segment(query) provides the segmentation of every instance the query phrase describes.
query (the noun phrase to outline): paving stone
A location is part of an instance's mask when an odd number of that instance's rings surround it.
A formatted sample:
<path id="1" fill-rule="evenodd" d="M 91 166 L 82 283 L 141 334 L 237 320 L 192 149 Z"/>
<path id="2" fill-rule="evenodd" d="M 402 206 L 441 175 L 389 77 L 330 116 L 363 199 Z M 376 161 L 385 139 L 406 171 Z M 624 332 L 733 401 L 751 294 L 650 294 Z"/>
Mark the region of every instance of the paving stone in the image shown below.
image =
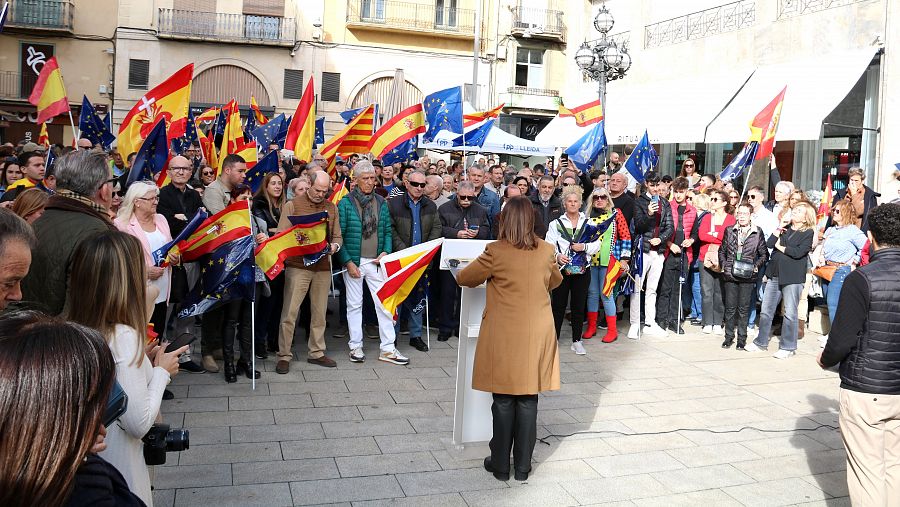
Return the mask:
<path id="1" fill-rule="evenodd" d="M 698 491 L 671 495 L 667 495 L 653 498 L 637 499 L 633 500 L 634 504 L 640 507 L 691 507 L 703 505 L 710 505 L 718 507 L 740 507 L 743 505 L 732 498 L 721 490 L 714 489 L 712 490 Z"/>
<path id="2" fill-rule="evenodd" d="M 417 434 L 395 435 L 382 435 L 374 437 L 383 453 L 395 453 L 401 451 L 422 451 L 439 450 L 444 449 L 451 438 L 451 434 L 437 433 L 415 433 Z"/>
<path id="3" fill-rule="evenodd" d="M 163 489 L 154 489 L 152 492 L 153 503 L 154 507 L 170 507 L 174 506 L 176 490 L 172 489 L 165 490 Z"/>
<path id="4" fill-rule="evenodd" d="M 624 454 L 629 453 L 662 450 L 686 447 L 693 447 L 695 444 L 683 436 L 676 434 L 660 434 L 658 435 L 637 435 L 607 438 L 603 440 L 620 453 Z"/>
<path id="5" fill-rule="evenodd" d="M 337 380 L 333 381 L 305 382 L 306 381 L 276 383 L 270 383 L 268 386 L 271 395 L 302 394 L 321 393 L 330 393 L 347 392 L 347 387 L 344 381 Z"/>
<path id="6" fill-rule="evenodd" d="M 358 502 L 353 502 L 353 507 L 418 507 L 422 506 L 439 507 L 468 507 L 468 505 L 459 493 L 448 493 L 446 494 L 421 496 L 411 497 L 397 498 L 382 500 L 374 500 Z"/>
<path id="7" fill-rule="evenodd" d="M 233 484 L 237 485 L 244 484 L 255 484 L 292 481 L 301 481 L 339 478 L 340 476 L 333 458 L 314 458 L 310 459 L 286 460 L 248 463 L 236 463 L 232 465 Z"/>
<path id="8" fill-rule="evenodd" d="M 591 504 L 620 501 L 659 496 L 670 493 L 662 484 L 649 475 L 634 475 L 625 477 L 603 478 L 564 482 L 560 485 L 581 504 Z"/>
<path id="9" fill-rule="evenodd" d="M 228 464 L 217 464 L 213 465 L 184 465 L 169 467 L 156 467 L 153 482 L 154 486 L 163 489 L 176 487 L 180 489 L 194 487 L 227 486 L 232 485 L 232 466 Z"/>
<path id="10" fill-rule="evenodd" d="M 625 433 L 629 434 L 633 432 L 632 430 L 620 422 L 612 420 L 587 423 L 553 424 L 544 425 L 549 434 L 557 435 L 568 440 L 584 439 L 605 438 L 613 437 L 620 433 Z M 539 416 L 539 425 L 540 423 L 540 414 Z"/>
<path id="11" fill-rule="evenodd" d="M 378 391 L 384 392 L 393 391 L 413 391 L 425 389 L 418 379 L 414 378 L 386 378 L 375 380 L 348 380 L 344 383 L 350 392 L 355 392 Z"/>
<path id="12" fill-rule="evenodd" d="M 365 368 L 349 370 L 341 369 L 317 367 L 317 369 L 309 370 L 303 372 L 303 379 L 309 382 L 313 381 L 356 380 L 378 379 L 379 378 L 372 368 Z"/>
<path id="13" fill-rule="evenodd" d="M 540 398 L 538 405 L 540 410 L 553 410 L 579 408 L 596 407 L 596 403 L 592 401 L 586 396 L 575 394 L 564 395 Z"/>
<path id="14" fill-rule="evenodd" d="M 482 505 L 518 507 L 524 505 L 545 505 L 562 506 L 579 505 L 576 500 L 558 484 L 543 484 L 541 485 L 524 485 L 501 490 L 476 491 L 462 492 L 462 496 L 469 505 Z"/>
<path id="15" fill-rule="evenodd" d="M 404 492 L 393 476 L 375 476 L 373 477 L 347 478 L 311 481 L 295 482 L 290 482 L 290 490 L 294 500 L 294 505 L 304 505 L 330 503 L 348 501 L 353 502 L 357 501 L 399 497 L 404 496 Z"/>
<path id="16" fill-rule="evenodd" d="M 199 505 L 215 505 L 219 507 L 266 507 L 289 506 L 293 505 L 293 501 L 288 483 L 280 483 L 276 484 L 262 484 L 200 488 L 179 489 L 176 494 L 175 507 L 193 507 Z"/>
<path id="17" fill-rule="evenodd" d="M 831 498 L 823 500 L 794 504 L 794 507 L 852 507 L 850 498 L 845 496 L 840 498 Z"/>
<path id="18" fill-rule="evenodd" d="M 737 443 L 727 443 L 706 446 L 692 447 L 666 450 L 666 453 L 673 457 L 688 467 L 699 467 L 743 461 L 759 459 L 760 456 L 741 444 Z"/>
<path id="19" fill-rule="evenodd" d="M 703 467 L 698 467 L 662 472 L 651 473 L 651 475 L 673 492 L 678 493 L 711 489 L 750 483 L 754 482 L 752 478 L 728 464 Z"/>
<path id="20" fill-rule="evenodd" d="M 352 438 L 309 440 L 281 442 L 281 451 L 285 460 L 298 459 L 329 457 L 356 456 L 382 454 L 373 437 L 358 437 Z"/>
<path id="21" fill-rule="evenodd" d="M 666 453 L 661 451 L 616 455 L 585 459 L 584 461 L 603 477 L 614 477 L 630 475 L 646 474 L 652 472 L 657 472 L 682 469 L 684 465 Z"/>
<path id="22" fill-rule="evenodd" d="M 615 380 L 602 384 L 607 391 L 614 392 L 619 392 L 638 391 L 658 389 L 665 389 L 669 387 L 674 387 L 664 383 L 658 379 L 637 379 L 635 380 Z"/>
<path id="23" fill-rule="evenodd" d="M 696 428 L 692 430 L 688 430 L 680 431 L 679 433 L 698 445 L 711 445 L 736 442 L 744 442 L 769 438 L 771 435 L 749 428 L 743 429 L 739 426 L 730 425 L 728 426 L 722 426 L 703 428 Z"/>
<path id="24" fill-rule="evenodd" d="M 708 411 L 709 409 L 705 404 L 698 400 L 679 400 L 677 401 L 667 401 L 636 404 L 635 406 L 650 416 L 661 416 L 681 414 L 690 414 L 696 412 Z"/>
<path id="25" fill-rule="evenodd" d="M 811 476 L 805 476 L 801 478 L 814 486 L 817 486 L 830 496 L 839 498 L 848 496 L 847 471 L 825 473 Z"/>
<path id="26" fill-rule="evenodd" d="M 240 396 L 269 396 L 268 384 L 259 382 L 255 391 L 244 387 L 237 388 L 237 384 L 231 384 L 217 383 L 209 385 L 190 385 L 188 392 L 189 397 L 217 397 Z"/>
<path id="27" fill-rule="evenodd" d="M 440 465 L 429 452 L 406 452 L 401 453 L 365 456 L 339 457 L 335 459 L 341 477 L 354 477 L 398 474 L 415 472 L 434 471 L 441 469 Z"/>
<path id="28" fill-rule="evenodd" d="M 311 395 L 313 403 L 315 407 L 335 407 L 365 405 L 394 405 L 394 400 L 388 392 L 372 391 L 370 392 L 332 393 L 320 393 Z"/>
<path id="29" fill-rule="evenodd" d="M 456 393 L 455 387 L 451 389 L 410 390 L 402 391 L 390 391 L 390 395 L 397 404 L 417 403 L 438 402 L 454 401 Z"/>
<path id="30" fill-rule="evenodd" d="M 245 411 L 215 412 L 199 412 L 187 413 L 185 416 L 184 425 L 188 427 L 233 426 L 247 426 L 273 424 L 275 421 L 271 410 L 249 410 Z"/>
<path id="31" fill-rule="evenodd" d="M 233 463 L 255 461 L 268 461 L 282 459 L 282 452 L 278 443 L 240 443 L 236 444 L 192 445 L 189 449 L 179 453 L 179 465 L 204 464 Z"/>
<path id="32" fill-rule="evenodd" d="M 554 391 L 547 391 L 540 394 L 539 406 L 543 398 L 549 398 L 559 396 L 567 396 L 577 394 L 588 395 L 586 396 L 593 397 L 598 396 L 604 392 L 604 389 L 596 382 L 586 382 L 576 383 L 566 383 L 562 385 L 562 389 Z"/>
<path id="33" fill-rule="evenodd" d="M 376 419 L 389 419 L 419 417 L 434 417 L 446 415 L 436 403 L 411 403 L 399 405 L 391 403 L 390 404 L 366 406 L 357 407 L 365 420 Z"/>
<path id="34" fill-rule="evenodd" d="M 322 439 L 326 436 L 321 423 L 300 423 L 298 424 L 283 424 L 252 426 L 236 426 L 231 428 L 231 441 L 235 443 L 248 442 L 270 442 L 315 439 Z"/>
<path id="35" fill-rule="evenodd" d="M 449 416 L 441 416 L 439 417 L 413 417 L 407 419 L 417 433 L 448 432 L 452 432 L 453 426 L 453 417 Z"/>
<path id="36" fill-rule="evenodd" d="M 533 459 L 540 462 L 579 459 L 617 454 L 617 451 L 607 443 L 606 439 L 598 439 L 570 440 L 552 442 L 549 446 L 538 443 L 535 448 Z"/>
<path id="37" fill-rule="evenodd" d="M 305 408 L 312 407 L 313 404 L 309 394 L 292 394 L 288 395 L 272 395 L 263 397 L 259 396 L 233 396 L 229 398 L 229 409 L 233 411 L 252 410 L 277 409 Z"/>
<path id="38" fill-rule="evenodd" d="M 483 469 L 446 470 L 442 471 L 412 473 L 396 476 L 406 495 L 412 496 L 429 495 L 441 493 L 470 491 L 492 489 L 501 489 L 509 487 L 506 483 L 497 480 Z"/>
<path id="39" fill-rule="evenodd" d="M 745 505 L 764 505 L 768 506 L 783 505 L 791 505 L 800 503 L 827 499 L 828 495 L 817 487 L 800 478 L 796 477 L 723 488 L 728 495 Z"/>
<path id="40" fill-rule="evenodd" d="M 420 384 L 426 389 L 444 389 L 450 387 L 455 387 L 455 375 L 454 378 L 439 377 L 421 378 L 417 379 Z"/>
<path id="41" fill-rule="evenodd" d="M 786 434 L 773 437 L 769 434 L 770 438 L 766 438 L 743 442 L 740 444 L 749 449 L 763 458 L 767 458 L 803 454 L 811 452 L 829 451 L 829 447 L 811 438 L 806 434 Z"/>
<path id="42" fill-rule="evenodd" d="M 723 410 L 745 408 L 754 408 L 769 405 L 772 403 L 757 395 L 747 392 L 725 396 L 719 396 L 703 398 L 700 402 L 712 410 Z"/>
<path id="43" fill-rule="evenodd" d="M 323 424 L 325 435 L 329 438 L 337 438 L 363 436 L 386 435 L 394 435 L 412 433 L 416 432 L 406 419 L 388 419 L 384 420 L 358 421 L 343 422 L 339 424 Z"/>
<path id="44" fill-rule="evenodd" d="M 185 414 L 181 412 L 161 412 L 163 421 L 162 422 L 169 425 L 173 428 L 180 428 L 185 426 Z"/>
<path id="45" fill-rule="evenodd" d="M 170 400 L 163 400 L 161 406 L 160 410 L 165 413 L 186 412 L 202 412 L 225 411 L 229 410 L 227 397 L 191 398 L 185 398 L 183 397 Z"/>
<path id="46" fill-rule="evenodd" d="M 556 483 L 581 479 L 598 478 L 601 476 L 582 459 L 567 460 L 536 462 L 532 462 L 532 470 L 527 481 L 523 482 L 515 481 L 510 481 L 510 486 L 515 487 L 520 485 L 533 484 Z"/>
<path id="47" fill-rule="evenodd" d="M 190 441 L 191 445 L 222 444 L 231 443 L 231 437 L 230 428 L 226 426 L 220 427 L 196 427 L 188 428 L 190 433 Z"/>
<path id="48" fill-rule="evenodd" d="M 404 367 L 384 368 L 376 371 L 379 378 L 388 379 L 411 378 L 419 379 L 426 378 L 442 378 L 447 379 L 448 377 L 455 376 L 455 366 L 449 369 L 454 372 L 449 375 L 445 368 L 439 367 L 426 367 L 422 368 L 414 367 Z"/>
<path id="49" fill-rule="evenodd" d="M 348 407 L 337 407 L 294 409 L 274 410 L 275 424 L 305 423 L 303 422 L 335 422 L 361 420 L 362 418 L 358 409 L 354 406 Z"/>
<path id="50" fill-rule="evenodd" d="M 705 427 L 696 418 L 696 414 L 676 414 L 662 416 L 621 419 L 622 423 L 630 428 L 637 433 L 653 433 L 665 431 L 672 431 L 681 429 L 700 428 Z"/>
<path id="51" fill-rule="evenodd" d="M 539 425 L 564 424 L 571 424 L 577 422 L 571 415 L 563 410 L 558 409 L 556 410 L 546 410 L 539 405 L 539 410 L 537 416 L 537 421 Z"/>
<path id="52" fill-rule="evenodd" d="M 843 451 L 835 450 L 822 451 L 779 457 L 768 458 L 763 460 L 747 461 L 733 464 L 737 468 L 758 481 L 764 481 L 834 472 L 846 469 L 846 455 Z"/>
<path id="53" fill-rule="evenodd" d="M 577 421 L 582 422 L 586 422 L 610 420 L 619 420 L 631 418 L 647 417 L 646 413 L 642 411 L 634 405 L 616 405 L 612 406 L 581 408 L 576 408 L 566 409 L 564 410 Z"/>

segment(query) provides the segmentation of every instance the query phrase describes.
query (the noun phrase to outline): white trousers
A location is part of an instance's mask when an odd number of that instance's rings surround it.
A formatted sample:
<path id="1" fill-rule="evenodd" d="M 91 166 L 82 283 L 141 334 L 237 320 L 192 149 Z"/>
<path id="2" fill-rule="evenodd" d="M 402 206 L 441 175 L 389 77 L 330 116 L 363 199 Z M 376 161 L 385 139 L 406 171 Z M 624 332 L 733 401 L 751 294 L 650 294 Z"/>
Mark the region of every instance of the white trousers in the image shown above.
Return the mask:
<path id="1" fill-rule="evenodd" d="M 347 316 L 350 350 L 362 347 L 363 338 L 362 325 L 363 281 L 365 280 L 374 301 L 379 326 L 380 348 L 382 352 L 389 352 L 394 350 L 395 344 L 395 335 L 393 318 L 380 302 L 376 294 L 381 288 L 385 281 L 377 265 L 369 258 L 361 258 L 359 269 L 361 275 L 360 278 L 352 278 L 347 271 L 342 274 L 345 285 L 347 304 Z"/>
<path id="2" fill-rule="evenodd" d="M 640 311 L 641 293 L 637 289 L 643 285 L 645 306 L 644 311 L 644 321 L 647 326 L 655 324 L 656 314 L 656 306 L 657 292 L 665 260 L 665 256 L 655 251 L 642 254 L 643 266 L 643 275 L 636 278 L 635 289 L 631 296 L 630 305 L 630 323 L 634 326 L 639 325 L 640 321 Z"/>

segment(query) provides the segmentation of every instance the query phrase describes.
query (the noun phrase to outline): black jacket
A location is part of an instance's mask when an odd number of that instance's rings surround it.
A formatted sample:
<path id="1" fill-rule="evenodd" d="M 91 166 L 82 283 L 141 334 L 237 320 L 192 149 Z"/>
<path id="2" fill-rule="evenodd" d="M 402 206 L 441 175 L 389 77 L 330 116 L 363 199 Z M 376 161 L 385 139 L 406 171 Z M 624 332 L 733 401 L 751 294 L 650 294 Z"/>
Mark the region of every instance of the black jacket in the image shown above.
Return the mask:
<path id="1" fill-rule="evenodd" d="M 846 277 L 841 294 L 841 299 L 822 358 L 823 365 L 827 367 L 840 363 L 841 387 L 862 393 L 896 395 L 900 394 L 900 322 L 896 317 L 900 312 L 900 248 L 888 248 L 875 251 L 870 263 L 855 270 Z"/>
<path id="2" fill-rule="evenodd" d="M 256 196 L 252 202 L 252 214 L 265 222 L 266 226 L 266 231 L 267 236 L 271 236 L 275 234 L 268 230 L 270 229 L 277 229 L 280 216 L 280 209 L 274 207 L 270 213 L 268 202 L 264 196 Z"/>
<path id="3" fill-rule="evenodd" d="M 412 213 L 406 193 L 400 196 L 387 200 L 392 223 L 392 247 L 395 252 L 412 246 Z M 442 234 L 442 227 L 437 206 L 428 197 L 421 197 L 420 204 L 421 236 L 422 243 L 439 238 Z"/>
<path id="4" fill-rule="evenodd" d="M 670 204 L 663 198 L 659 198 L 659 211 L 653 215 L 649 215 L 649 206 L 651 202 L 649 195 L 645 193 L 635 198 L 634 205 L 634 233 L 631 244 L 635 244 L 637 235 L 643 235 L 643 253 L 648 253 L 652 250 L 662 253 L 666 250 L 668 242 L 674 233 L 674 224 Z M 661 240 L 659 246 L 653 247 L 649 241 L 656 236 Z"/>
<path id="5" fill-rule="evenodd" d="M 732 273 L 737 254 L 739 234 L 737 224 L 726 228 L 722 246 L 719 250 L 719 264 L 722 268 L 722 275 L 725 281 L 743 283 L 755 283 L 759 276 L 758 270 L 766 263 L 769 257 L 765 235 L 760 227 L 750 225 L 754 228 L 743 243 L 741 250 L 742 261 L 752 262 L 757 269 L 750 278 L 735 278 Z"/>
<path id="6" fill-rule="evenodd" d="M 165 217 L 168 223 L 172 237 L 176 237 L 186 226 L 188 222 L 203 205 L 202 199 L 200 195 L 197 191 L 187 187 L 183 192 L 179 190 L 172 184 L 168 184 L 160 189 L 157 212 Z M 187 220 L 176 219 L 175 214 L 183 214 Z"/>
<path id="7" fill-rule="evenodd" d="M 130 491 L 122 474 L 113 466 L 95 454 L 88 454 L 85 460 L 79 467 L 75 476 L 73 489 L 64 507 L 108 507 L 117 507 L 121 506 L 136 507 L 145 505 L 140 499 Z"/>
<path id="8" fill-rule="evenodd" d="M 766 271 L 766 276 L 770 278 L 778 277 L 779 288 L 791 284 L 805 284 L 806 276 L 808 269 L 808 255 L 812 248 L 814 230 L 794 231 L 790 225 L 779 237 L 774 234 L 767 240 L 767 247 L 772 249 L 772 255 Z M 780 242 L 785 248 L 784 254 L 774 247 Z"/>
<path id="9" fill-rule="evenodd" d="M 472 202 L 469 207 L 464 209 L 459 206 L 458 201 L 454 200 L 443 204 L 438 210 L 439 215 L 442 226 L 442 234 L 444 238 L 453 239 L 458 239 L 457 233 L 464 229 L 466 224 L 470 227 L 475 226 L 479 227 L 477 235 L 475 239 L 485 240 L 490 238 L 491 232 L 486 211 L 483 207 L 476 202 Z"/>
<path id="10" fill-rule="evenodd" d="M 860 225 L 860 228 L 864 233 L 868 231 L 868 217 L 870 212 L 873 208 L 878 206 L 878 198 L 881 195 L 869 187 L 864 185 L 864 194 L 863 198 L 864 206 L 864 210 L 862 210 L 862 221 Z M 832 208 L 838 201 L 845 199 L 847 192 L 847 187 L 835 193 L 835 194 L 832 204 Z M 829 226 L 831 223 L 831 219 L 829 219 Z"/>
<path id="11" fill-rule="evenodd" d="M 530 197 L 533 206 L 542 220 L 544 225 L 543 229 L 545 234 L 548 224 L 559 217 L 564 213 L 561 201 L 556 195 L 551 196 L 547 206 L 545 207 L 540 199 L 539 195 L 536 191 L 535 194 Z"/>

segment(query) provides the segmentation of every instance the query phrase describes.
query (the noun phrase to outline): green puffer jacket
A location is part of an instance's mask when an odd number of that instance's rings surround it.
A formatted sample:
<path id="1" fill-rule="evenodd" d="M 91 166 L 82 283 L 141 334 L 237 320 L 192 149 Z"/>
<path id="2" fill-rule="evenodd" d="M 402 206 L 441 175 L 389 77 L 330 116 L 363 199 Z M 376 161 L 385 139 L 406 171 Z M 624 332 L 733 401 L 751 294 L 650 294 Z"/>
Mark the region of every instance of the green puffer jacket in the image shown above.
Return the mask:
<path id="1" fill-rule="evenodd" d="M 336 257 L 339 264 L 344 265 L 352 261 L 358 266 L 360 262 L 360 257 L 362 238 L 362 219 L 356 204 L 351 196 L 347 194 L 338 204 L 338 216 L 343 238 L 343 246 L 337 253 Z M 379 195 L 375 194 L 375 198 L 379 208 L 379 213 L 377 230 L 378 242 L 378 252 L 392 253 L 391 218 L 386 200 Z"/>

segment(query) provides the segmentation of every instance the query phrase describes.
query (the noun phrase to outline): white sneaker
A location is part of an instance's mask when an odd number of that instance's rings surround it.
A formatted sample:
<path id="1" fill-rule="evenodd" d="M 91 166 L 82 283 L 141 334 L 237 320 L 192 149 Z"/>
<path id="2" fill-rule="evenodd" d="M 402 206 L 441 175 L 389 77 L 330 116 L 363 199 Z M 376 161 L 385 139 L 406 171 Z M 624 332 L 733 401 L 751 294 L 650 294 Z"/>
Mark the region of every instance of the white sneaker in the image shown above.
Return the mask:
<path id="1" fill-rule="evenodd" d="M 702 332 L 705 334 L 712 334 L 713 332 L 713 326 L 707 325 L 702 327 Z"/>
<path id="2" fill-rule="evenodd" d="M 663 337 L 667 336 L 667 331 L 659 326 L 658 324 L 654 323 L 644 327 L 644 334 L 652 336 Z"/>
<path id="3" fill-rule="evenodd" d="M 755 327 L 749 326 L 747 328 L 747 335 L 749 336 L 757 334 L 757 330 Z"/>
<path id="4" fill-rule="evenodd" d="M 757 346 L 752 340 L 745 345 L 745 349 L 743 349 L 747 352 L 759 352 L 764 350 L 766 350 Z"/>
<path id="5" fill-rule="evenodd" d="M 581 341 L 575 341 L 571 346 L 571 350 L 575 352 L 576 355 L 586 355 L 586 351 Z"/>
<path id="6" fill-rule="evenodd" d="M 719 335 L 724 334 L 724 328 L 719 325 L 715 325 L 717 326 L 713 326 L 712 333 L 713 334 Z"/>
<path id="7" fill-rule="evenodd" d="M 638 340 L 640 336 L 639 326 L 635 325 L 631 325 L 629 331 L 627 335 L 628 338 L 634 340 Z"/>
<path id="8" fill-rule="evenodd" d="M 401 354 L 394 348 L 391 352 L 381 352 L 378 359 L 381 361 L 387 362 L 400 365 L 405 365 L 409 364 L 409 359 Z"/>
<path id="9" fill-rule="evenodd" d="M 820 348 L 825 348 L 826 345 L 828 340 L 828 335 L 824 335 L 824 336 L 819 337 L 818 342 L 819 340 Z"/>
<path id="10" fill-rule="evenodd" d="M 362 347 L 356 348 L 351 350 L 349 354 L 350 362 L 361 363 L 365 361 L 365 356 Z"/>
<path id="11" fill-rule="evenodd" d="M 782 349 L 780 349 L 775 353 L 771 356 L 777 359 L 785 359 L 794 355 L 795 355 L 795 351 L 790 351 Z"/>

